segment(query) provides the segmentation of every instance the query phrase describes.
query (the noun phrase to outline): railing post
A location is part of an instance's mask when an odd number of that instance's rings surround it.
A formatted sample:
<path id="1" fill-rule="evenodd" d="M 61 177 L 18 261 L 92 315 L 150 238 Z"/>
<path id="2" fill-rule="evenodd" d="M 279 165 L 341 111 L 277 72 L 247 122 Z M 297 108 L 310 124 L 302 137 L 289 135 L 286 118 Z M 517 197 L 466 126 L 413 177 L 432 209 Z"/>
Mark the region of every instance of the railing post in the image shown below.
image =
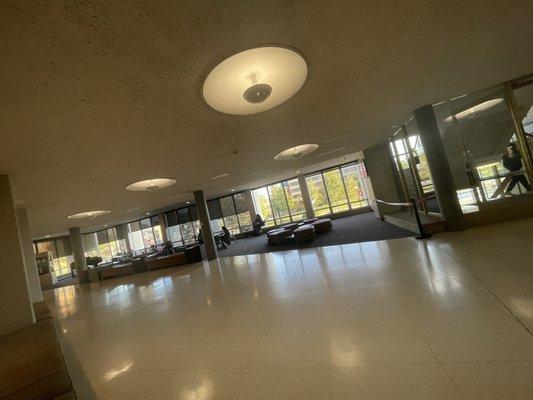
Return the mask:
<path id="1" fill-rule="evenodd" d="M 423 226 L 421 222 L 417 207 L 416 200 L 413 196 L 411 199 L 412 206 L 413 204 L 413 209 L 415 216 L 419 232 L 419 235 L 414 237 L 418 240 L 423 239 L 429 238 L 433 235 L 424 232 Z"/>

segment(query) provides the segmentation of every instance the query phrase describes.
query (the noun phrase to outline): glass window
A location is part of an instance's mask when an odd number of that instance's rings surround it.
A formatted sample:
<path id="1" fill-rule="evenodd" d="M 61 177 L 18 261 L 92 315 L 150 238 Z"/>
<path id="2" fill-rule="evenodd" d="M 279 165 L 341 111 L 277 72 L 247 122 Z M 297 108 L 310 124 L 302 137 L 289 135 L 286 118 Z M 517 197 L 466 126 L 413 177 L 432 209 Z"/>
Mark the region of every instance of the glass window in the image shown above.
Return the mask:
<path id="1" fill-rule="evenodd" d="M 84 249 L 85 255 L 87 257 L 98 257 L 99 255 L 97 236 L 96 233 L 90 233 L 82 235 L 82 241 Z"/>
<path id="2" fill-rule="evenodd" d="M 52 256 L 51 268 L 57 278 L 61 278 L 70 275 L 70 264 L 74 261 L 73 258 L 69 237 L 61 237 L 46 241 L 38 242 L 34 244 L 38 252 L 50 252 Z"/>
<path id="3" fill-rule="evenodd" d="M 526 193 L 530 187 L 525 168 L 524 156 L 526 153 L 517 139 L 516 130 L 506 101 L 505 88 L 500 85 L 434 105 L 434 109 L 444 146 L 458 193 L 457 194 L 464 213 L 473 210 L 472 198 L 464 193 L 471 193 L 476 199 L 476 204 L 502 198 L 506 196 Z"/>
<path id="4" fill-rule="evenodd" d="M 281 183 L 280 183 L 267 186 L 275 224 L 278 225 L 292 221 L 291 220 L 289 214 L 289 208 L 288 210 L 287 200 L 285 196 L 284 189 Z"/>
<path id="5" fill-rule="evenodd" d="M 196 243 L 196 237 L 195 230 L 193 225 L 190 221 L 189 223 L 183 224 L 180 225 L 184 242 L 187 245 Z"/>
<path id="6" fill-rule="evenodd" d="M 38 253 L 45 252 L 51 252 L 53 258 L 57 258 L 57 254 L 55 245 L 53 241 L 46 241 L 42 242 L 38 242 L 37 245 L 37 251 Z"/>
<path id="7" fill-rule="evenodd" d="M 128 224 L 128 236 L 130 244 L 132 251 L 138 254 L 144 252 L 145 248 L 143 238 L 139 221 L 136 221 Z"/>
<path id="8" fill-rule="evenodd" d="M 363 180 L 366 175 L 366 171 L 362 162 L 341 167 L 342 174 L 345 184 L 347 193 L 351 208 L 358 208 L 368 206 L 367 196 L 363 181 Z"/>
<path id="9" fill-rule="evenodd" d="M 234 194 L 233 197 L 235 204 L 236 209 L 236 213 L 240 214 L 245 212 L 249 212 L 245 192 Z"/>
<path id="10" fill-rule="evenodd" d="M 323 174 L 324 181 L 328 195 L 332 212 L 335 213 L 341 212 L 349 210 L 348 201 L 343 181 L 342 176 L 339 169 L 336 168 L 331 170 L 325 171 Z"/>
<path id="11" fill-rule="evenodd" d="M 253 190 L 253 199 L 255 204 L 255 208 L 258 214 L 260 214 L 264 221 L 266 226 L 273 226 L 274 224 L 273 216 L 271 208 L 267 188 L 263 187 Z"/>
<path id="12" fill-rule="evenodd" d="M 142 236 L 145 248 L 148 249 L 152 248 L 156 246 L 155 236 L 152 227 L 150 218 L 147 218 L 140 221 Z"/>
<path id="13" fill-rule="evenodd" d="M 170 241 L 174 244 L 181 245 L 183 244 L 182 239 L 181 231 L 179 225 L 176 225 L 168 227 L 168 236 Z"/>
<path id="14" fill-rule="evenodd" d="M 233 234 L 235 234 L 240 232 L 239 222 L 236 214 L 231 216 L 223 218 L 224 226 Z"/>
<path id="15" fill-rule="evenodd" d="M 306 181 L 314 210 L 317 217 L 333 213 L 337 213 L 368 206 L 367 194 L 364 184 L 364 179 L 366 176 L 366 171 L 362 162 L 358 162 L 329 169 L 306 177 Z"/>
<path id="16" fill-rule="evenodd" d="M 301 191 L 298 179 L 293 179 L 288 181 L 284 181 L 283 184 L 287 201 L 289 212 L 291 216 L 292 221 L 296 221 L 300 220 L 305 219 L 306 215 L 305 208 Z"/>
<path id="17" fill-rule="evenodd" d="M 252 221 L 251 217 L 250 212 L 246 211 L 241 213 L 237 215 L 239 224 L 241 228 L 241 230 L 247 230 L 251 229 L 252 225 Z"/>
<path id="18" fill-rule="evenodd" d="M 236 213 L 235 207 L 232 196 L 228 196 L 226 197 L 220 198 L 220 202 L 222 214 L 224 217 L 229 216 L 235 215 Z"/>
<path id="19" fill-rule="evenodd" d="M 324 183 L 322 177 L 321 173 L 305 177 L 314 211 L 316 216 L 326 215 L 331 213 L 328 197 Z"/>

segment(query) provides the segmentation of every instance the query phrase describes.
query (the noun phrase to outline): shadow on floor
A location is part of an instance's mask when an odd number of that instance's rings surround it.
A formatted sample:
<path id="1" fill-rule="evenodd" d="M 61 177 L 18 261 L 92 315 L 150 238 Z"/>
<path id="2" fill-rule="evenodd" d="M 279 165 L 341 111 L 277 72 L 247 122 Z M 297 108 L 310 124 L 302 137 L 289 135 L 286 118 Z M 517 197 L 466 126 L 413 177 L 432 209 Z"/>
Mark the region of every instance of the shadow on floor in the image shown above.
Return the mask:
<path id="1" fill-rule="evenodd" d="M 265 233 L 257 237 L 252 237 L 240 239 L 233 243 L 226 249 L 219 251 L 219 256 L 223 257 L 281 251 L 353 243 L 392 239 L 414 236 L 413 232 L 403 229 L 391 224 L 378 220 L 375 216 L 373 212 L 368 212 L 332 220 L 333 226 L 333 230 L 327 233 L 321 234 L 312 242 L 298 243 L 293 243 L 281 245 L 268 245 Z"/>

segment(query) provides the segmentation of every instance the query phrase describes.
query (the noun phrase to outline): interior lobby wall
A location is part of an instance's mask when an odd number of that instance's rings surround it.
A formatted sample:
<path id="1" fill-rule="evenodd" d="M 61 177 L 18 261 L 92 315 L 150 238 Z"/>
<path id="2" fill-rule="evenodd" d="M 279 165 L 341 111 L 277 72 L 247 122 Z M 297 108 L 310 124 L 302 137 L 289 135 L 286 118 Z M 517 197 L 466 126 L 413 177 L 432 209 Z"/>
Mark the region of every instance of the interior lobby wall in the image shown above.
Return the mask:
<path id="1" fill-rule="evenodd" d="M 387 144 L 382 144 L 364 150 L 365 163 L 374 198 L 389 202 L 396 202 L 400 201 L 391 165 Z M 370 202 L 371 207 L 375 210 L 375 201 Z M 386 206 L 381 209 L 386 212 L 389 211 Z M 391 209 L 390 211 L 395 211 Z"/>
<path id="2" fill-rule="evenodd" d="M 28 287 L 22 249 L 19 236 L 17 219 L 11 191 L 11 184 L 8 176 L 0 175 L 0 254 L 2 254 L 0 261 L 0 336 L 4 335 L 30 325 L 34 322 L 33 310 Z"/>

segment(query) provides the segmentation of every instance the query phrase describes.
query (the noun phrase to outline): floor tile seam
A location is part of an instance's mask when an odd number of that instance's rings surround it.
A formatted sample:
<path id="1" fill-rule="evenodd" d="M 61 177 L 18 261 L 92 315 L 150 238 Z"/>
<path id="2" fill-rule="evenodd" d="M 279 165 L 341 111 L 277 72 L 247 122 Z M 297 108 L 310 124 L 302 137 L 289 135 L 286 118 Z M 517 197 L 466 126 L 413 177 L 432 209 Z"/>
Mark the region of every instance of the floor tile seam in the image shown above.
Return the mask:
<path id="1" fill-rule="evenodd" d="M 263 327 L 260 334 L 259 334 L 255 344 L 254 347 L 250 353 L 248 358 L 246 364 L 245 368 L 247 368 L 250 363 L 250 362 L 258 347 L 260 342 L 264 335 L 266 331 L 266 327 Z"/>
<path id="2" fill-rule="evenodd" d="M 488 364 L 493 364 L 516 363 L 529 363 L 533 364 L 533 358 L 527 358 L 523 359 L 508 359 L 498 360 L 476 361 L 443 361 L 442 364 L 445 365 L 458 365 L 473 364 L 477 365 Z"/>
<path id="3" fill-rule="evenodd" d="M 129 374 L 150 373 L 159 373 L 179 371 L 191 371 L 214 370 L 245 370 L 245 367 L 215 367 L 212 366 L 208 367 L 186 367 L 168 368 L 146 369 L 133 369 L 120 373 L 125 375 Z M 88 371 L 84 370 L 70 369 L 69 367 L 69 372 L 76 374 L 83 374 L 90 375 L 105 374 L 109 371 L 100 371 L 92 370 Z"/>
<path id="4" fill-rule="evenodd" d="M 422 333 L 418 328 L 414 322 L 408 314 L 407 318 L 419 336 L 433 355 L 433 356 L 437 361 L 441 369 L 446 375 L 449 381 L 450 381 L 462 398 L 462 399 L 466 400 L 465 394 L 462 392 L 457 384 L 453 379 L 449 373 L 444 366 L 442 362 Z"/>
<path id="5" fill-rule="evenodd" d="M 352 365 L 315 364 L 301 365 L 265 366 L 225 367 L 189 367 L 146 369 L 135 369 L 123 372 L 124 374 L 157 373 L 187 371 L 222 370 L 241 370 L 278 369 L 357 369 L 379 367 L 393 367 L 412 366 L 435 365 L 477 365 L 490 364 L 513 363 L 532 363 L 533 359 L 521 360 L 507 359 L 505 360 L 475 361 L 451 361 L 441 362 L 437 361 L 431 362 L 411 362 L 389 363 L 375 363 Z M 69 371 L 75 374 L 93 375 L 104 374 L 108 371 L 105 371 L 69 369 Z"/>
<path id="6" fill-rule="evenodd" d="M 246 370 L 267 369 L 305 369 L 314 368 L 318 369 L 322 368 L 335 369 L 361 368 L 384 367 L 403 367 L 407 366 L 428 365 L 441 365 L 437 360 L 432 362 L 406 362 L 384 363 L 372 363 L 352 365 L 336 365 L 331 363 L 327 363 L 319 364 L 321 363 L 302 365 L 264 366 L 265 365 L 253 366 L 249 366 L 245 367 Z"/>
<path id="7" fill-rule="evenodd" d="M 519 318 L 505 302 L 498 297 L 491 289 L 466 266 L 461 262 L 456 259 L 453 255 L 448 253 L 445 249 L 438 249 L 450 257 L 462 268 L 469 273 L 471 277 L 475 280 L 494 298 L 506 309 L 508 313 L 529 335 L 533 336 L 533 331 L 528 327 L 526 323 Z M 473 292 L 465 288 L 461 282 L 455 280 L 455 278 L 448 278 L 453 279 L 461 285 L 466 290 L 472 293 L 478 297 L 482 299 L 500 312 L 504 312 L 502 310 L 498 309 L 495 305 L 490 303 L 487 299 L 483 299 L 482 297 L 477 295 Z"/>
<path id="8" fill-rule="evenodd" d="M 349 288 L 333 290 L 324 291 L 320 292 L 313 292 L 296 294 L 292 295 L 272 297 L 274 299 L 281 299 L 297 297 L 306 296 L 326 295 L 328 294 L 342 292 L 359 290 L 364 289 L 368 289 L 391 285 L 391 283 L 383 283 L 381 284 L 365 286 L 361 286 Z"/>
<path id="9" fill-rule="evenodd" d="M 441 362 L 440 366 L 448 378 L 452 383 L 456 389 L 459 394 L 460 394 L 462 398 L 466 400 L 466 394 L 461 390 L 459 386 L 455 381 L 445 366 Z"/>

